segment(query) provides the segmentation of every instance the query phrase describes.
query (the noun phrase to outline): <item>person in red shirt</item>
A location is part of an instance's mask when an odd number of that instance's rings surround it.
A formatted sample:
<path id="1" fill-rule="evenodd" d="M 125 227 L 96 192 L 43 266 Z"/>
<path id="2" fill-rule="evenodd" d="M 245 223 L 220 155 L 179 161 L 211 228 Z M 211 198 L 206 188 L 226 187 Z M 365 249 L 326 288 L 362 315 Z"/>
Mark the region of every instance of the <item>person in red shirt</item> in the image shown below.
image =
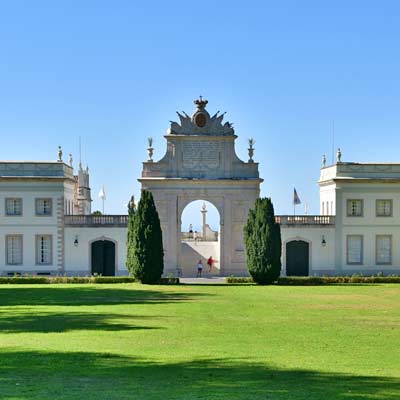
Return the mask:
<path id="1" fill-rule="evenodd" d="M 213 256 L 210 256 L 207 262 L 207 263 L 209 267 L 209 272 L 213 271 L 212 270 L 212 268 L 214 261 L 212 257 Z"/>

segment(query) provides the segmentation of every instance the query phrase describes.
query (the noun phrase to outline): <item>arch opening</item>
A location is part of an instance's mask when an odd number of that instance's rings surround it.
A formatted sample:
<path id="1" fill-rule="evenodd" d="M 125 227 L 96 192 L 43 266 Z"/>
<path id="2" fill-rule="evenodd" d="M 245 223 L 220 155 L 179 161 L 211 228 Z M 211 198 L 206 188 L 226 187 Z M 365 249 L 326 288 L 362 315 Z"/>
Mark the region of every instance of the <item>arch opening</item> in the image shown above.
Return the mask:
<path id="1" fill-rule="evenodd" d="M 180 235 L 180 252 L 178 262 L 178 275 L 185 277 L 190 277 L 199 276 L 204 277 L 219 276 L 221 269 L 221 242 L 220 215 L 217 209 L 211 202 L 204 200 L 194 200 L 185 206 L 181 214 Z M 200 263 L 203 268 L 198 268 Z"/>

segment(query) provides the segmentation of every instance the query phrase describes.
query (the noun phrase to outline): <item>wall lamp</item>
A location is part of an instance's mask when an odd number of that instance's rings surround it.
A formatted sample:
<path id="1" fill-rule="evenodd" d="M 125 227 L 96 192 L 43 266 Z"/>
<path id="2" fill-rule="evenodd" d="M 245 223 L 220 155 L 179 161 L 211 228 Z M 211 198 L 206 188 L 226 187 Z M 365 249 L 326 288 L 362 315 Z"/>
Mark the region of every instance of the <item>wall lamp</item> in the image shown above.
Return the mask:
<path id="1" fill-rule="evenodd" d="M 78 239 L 78 235 L 76 235 L 75 238 L 74 242 L 74 246 L 77 247 L 79 243 Z"/>
<path id="2" fill-rule="evenodd" d="M 327 243 L 325 239 L 325 237 L 326 236 L 322 235 L 321 246 L 324 247 L 325 247 Z"/>

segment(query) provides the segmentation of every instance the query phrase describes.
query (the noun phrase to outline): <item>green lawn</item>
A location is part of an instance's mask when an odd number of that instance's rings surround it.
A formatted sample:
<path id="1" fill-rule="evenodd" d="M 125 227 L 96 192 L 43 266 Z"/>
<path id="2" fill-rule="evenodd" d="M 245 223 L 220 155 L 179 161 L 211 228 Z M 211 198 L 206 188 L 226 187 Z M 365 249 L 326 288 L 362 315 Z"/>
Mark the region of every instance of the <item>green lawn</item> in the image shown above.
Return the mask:
<path id="1" fill-rule="evenodd" d="M 400 399 L 400 285 L 355 285 L 316 287 L 258 286 L 144 286 L 137 284 L 116 284 L 112 285 L 0 285 L 0 399 L 84 399 L 250 399 L 324 399 Z"/>

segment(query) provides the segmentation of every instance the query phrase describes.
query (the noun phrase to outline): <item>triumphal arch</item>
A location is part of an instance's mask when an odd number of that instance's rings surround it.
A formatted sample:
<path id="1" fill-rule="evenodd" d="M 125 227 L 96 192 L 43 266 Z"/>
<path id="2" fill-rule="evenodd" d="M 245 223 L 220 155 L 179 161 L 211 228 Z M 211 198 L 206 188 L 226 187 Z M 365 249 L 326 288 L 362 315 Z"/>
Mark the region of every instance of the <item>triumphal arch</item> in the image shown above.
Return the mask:
<path id="1" fill-rule="evenodd" d="M 181 216 L 186 205 L 195 200 L 207 200 L 216 207 L 220 215 L 220 229 L 219 233 L 220 249 L 220 256 L 218 273 L 222 276 L 234 275 L 243 275 L 247 273 L 243 231 L 249 210 L 259 196 L 261 180 L 259 176 L 258 163 L 253 161 L 253 149 L 250 145 L 248 162 L 244 162 L 238 158 L 235 152 L 235 133 L 231 123 L 223 122 L 224 114 L 217 113 L 211 117 L 206 108 L 208 101 L 201 98 L 194 101 L 196 108 L 192 116 L 177 112 L 180 122 L 172 122 L 165 136 L 167 143 L 167 151 L 163 158 L 157 162 L 152 160 L 153 153 L 152 140 L 149 138 L 149 159 L 143 163 L 143 169 L 140 181 L 143 189 L 150 190 L 153 194 L 161 223 L 165 256 L 164 274 L 175 273 L 180 267 L 182 263 L 181 232 Z M 194 268 L 197 261 L 194 257 L 193 262 Z"/>

